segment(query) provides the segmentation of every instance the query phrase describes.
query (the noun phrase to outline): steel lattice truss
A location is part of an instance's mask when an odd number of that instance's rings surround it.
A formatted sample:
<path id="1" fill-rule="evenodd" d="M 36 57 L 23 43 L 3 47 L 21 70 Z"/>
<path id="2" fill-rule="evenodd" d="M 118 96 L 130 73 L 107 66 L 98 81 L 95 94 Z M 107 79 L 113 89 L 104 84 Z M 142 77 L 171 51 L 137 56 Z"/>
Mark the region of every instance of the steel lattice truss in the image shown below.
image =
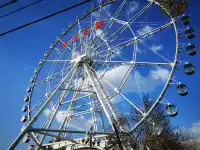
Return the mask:
<path id="1" fill-rule="evenodd" d="M 166 105 L 167 114 L 171 116 L 176 116 L 178 112 L 176 106 L 169 103 L 164 97 L 164 95 L 170 85 L 176 84 L 178 93 L 183 96 L 188 94 L 188 90 L 187 86 L 174 79 L 173 76 L 177 67 L 183 65 L 186 74 L 193 74 L 196 70 L 191 63 L 179 61 L 179 53 L 186 49 L 191 56 L 196 54 L 196 46 L 192 44 L 188 45 L 180 43 L 180 35 L 185 32 L 187 39 L 195 37 L 195 30 L 191 28 L 187 29 L 178 27 L 176 23 L 181 20 L 184 25 L 188 25 L 189 16 L 173 16 L 168 8 L 158 1 L 151 0 L 146 5 L 141 7 L 138 11 L 130 15 L 128 20 L 123 20 L 122 16 L 124 7 L 128 4 L 127 0 L 121 1 L 114 13 L 103 16 L 103 12 L 112 4 L 117 3 L 115 0 L 111 0 L 106 2 L 102 2 L 98 7 L 92 7 L 92 11 L 86 11 L 83 17 L 77 18 L 75 23 L 69 25 L 68 29 L 62 32 L 62 35 L 56 38 L 55 44 L 50 45 L 49 49 L 44 55 L 44 59 L 39 62 L 39 68 L 35 68 L 35 74 L 31 81 L 31 86 L 27 88 L 28 95 L 23 99 L 26 103 L 23 107 L 22 111 L 28 113 L 20 120 L 26 123 L 20 134 L 9 149 L 14 149 L 21 140 L 27 143 L 31 140 L 32 143 L 29 148 L 48 149 L 116 149 L 115 146 L 120 147 L 119 143 L 131 142 L 131 135 L 143 122 L 147 121 L 151 123 L 154 128 L 157 124 L 151 119 L 150 114 L 158 104 Z M 132 73 L 138 68 L 147 68 L 150 67 L 164 67 L 171 71 L 166 82 L 150 109 L 145 111 L 140 103 L 136 103 L 133 97 L 127 96 L 124 91 L 128 80 Z M 158 51 L 148 44 L 147 39 L 155 35 L 160 39 L 167 33 L 171 28 L 175 34 L 174 43 L 174 50 L 173 59 L 169 58 Z M 121 113 L 113 102 L 114 99 L 118 97 L 139 113 L 142 118 L 137 122 L 133 123 L 133 127 L 127 127 L 119 122 L 119 118 Z M 148 22 L 147 18 L 142 22 L 137 20 L 145 15 L 154 6 L 159 8 L 167 14 L 165 22 Z M 107 76 L 111 71 L 118 67 L 125 67 L 121 80 L 111 82 Z M 139 56 L 140 50 L 139 46 L 143 46 L 147 50 L 153 54 L 156 58 L 150 61 L 140 61 Z M 156 26 L 139 34 L 135 30 L 134 26 L 139 26 L 140 29 L 148 24 Z M 119 144 L 114 146 L 108 144 L 108 137 L 111 135 L 116 136 Z M 124 149 L 133 149 L 127 145 L 121 144 Z M 129 54 L 122 56 L 120 52 Z M 79 127 L 75 126 L 78 121 Z M 140 91 L 140 85 L 138 84 L 138 88 Z M 83 130 L 86 124 L 87 128 Z"/>

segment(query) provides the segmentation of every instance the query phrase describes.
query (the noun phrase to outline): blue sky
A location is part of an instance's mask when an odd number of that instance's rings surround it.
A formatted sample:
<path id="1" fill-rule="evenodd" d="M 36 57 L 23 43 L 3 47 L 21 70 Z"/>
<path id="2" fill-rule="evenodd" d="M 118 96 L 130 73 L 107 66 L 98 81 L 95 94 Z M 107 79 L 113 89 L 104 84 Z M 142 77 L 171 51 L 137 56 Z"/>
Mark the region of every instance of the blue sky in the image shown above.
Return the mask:
<path id="1" fill-rule="evenodd" d="M 90 3 L 47 20 L 43 21 L 31 26 L 4 36 L 0 37 L 0 66 L 1 70 L 0 79 L 1 84 L 0 89 L 1 93 L 0 126 L 2 130 L 0 138 L 1 144 L 1 149 L 6 149 L 19 133 L 22 126 L 20 119 L 22 115 L 21 108 L 24 103 L 23 99 L 26 93 L 26 89 L 29 84 L 29 82 L 34 70 L 38 65 L 39 60 L 43 57 L 44 52 L 48 49 L 49 45 L 54 43 L 56 37 L 60 35 L 63 29 L 67 28 L 69 23 L 75 21 L 76 16 L 80 16 L 83 15 L 83 11 L 91 7 L 91 3 Z M 181 69 L 179 69 L 176 78 L 187 84 L 190 89 L 189 95 L 185 97 L 181 97 L 172 91 L 176 89 L 172 87 L 167 94 L 167 99 L 168 99 L 178 105 L 179 111 L 179 116 L 173 119 L 173 123 L 184 127 L 191 131 L 192 126 L 198 129 L 198 122 L 200 122 L 200 118 L 199 116 L 200 112 L 199 89 L 200 81 L 199 77 L 200 75 L 199 71 L 200 65 L 199 61 L 200 55 L 190 57 L 182 54 L 181 60 L 189 61 L 195 64 L 197 71 L 195 75 L 191 76 L 187 76 L 183 74 Z M 56 0 L 58 1 L 43 0 L 45 1 L 32 7 L 4 18 L 0 20 L 0 31 L 1 33 L 18 26 L 23 25 L 23 24 L 67 7 L 82 1 L 80 0 L 72 1 Z M 187 14 L 189 14 L 192 18 L 192 22 L 191 26 L 197 30 L 197 38 L 193 42 L 200 46 L 198 36 L 200 33 L 199 13 L 200 1 L 191 0 L 191 4 L 193 4 L 188 10 Z M 2 15 L 34 1 L 32 0 L 18 0 L 20 1 L 5 8 L 0 9 L 0 14 Z M 168 44 L 166 39 L 164 45 Z"/>

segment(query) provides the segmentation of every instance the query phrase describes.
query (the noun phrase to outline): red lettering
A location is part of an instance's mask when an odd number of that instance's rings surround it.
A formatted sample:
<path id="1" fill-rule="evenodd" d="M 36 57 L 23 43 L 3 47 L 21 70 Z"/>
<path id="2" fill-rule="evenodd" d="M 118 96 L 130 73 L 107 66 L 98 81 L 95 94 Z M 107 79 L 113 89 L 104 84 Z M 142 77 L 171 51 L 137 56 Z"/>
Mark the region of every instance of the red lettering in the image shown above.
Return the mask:
<path id="1" fill-rule="evenodd" d="M 67 42 L 66 41 L 62 43 L 61 47 L 64 48 L 67 46 Z"/>
<path id="2" fill-rule="evenodd" d="M 86 36 L 90 33 L 90 29 L 86 29 L 83 31 L 83 35 Z"/>
<path id="3" fill-rule="evenodd" d="M 95 28 L 98 29 L 102 27 L 103 25 L 104 27 L 104 20 L 102 20 L 95 23 Z"/>
<path id="4" fill-rule="evenodd" d="M 74 36 L 72 40 L 72 43 L 76 42 L 79 38 L 77 37 L 79 36 Z"/>

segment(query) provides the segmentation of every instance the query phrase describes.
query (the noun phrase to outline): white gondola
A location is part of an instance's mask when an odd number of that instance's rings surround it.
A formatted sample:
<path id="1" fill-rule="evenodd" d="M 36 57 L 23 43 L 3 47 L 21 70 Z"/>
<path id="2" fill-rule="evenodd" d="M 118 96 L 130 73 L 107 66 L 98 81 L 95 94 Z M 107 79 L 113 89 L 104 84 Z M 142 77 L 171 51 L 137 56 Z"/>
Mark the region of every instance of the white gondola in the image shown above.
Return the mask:
<path id="1" fill-rule="evenodd" d="M 35 78 L 34 77 L 30 79 L 30 82 L 33 83 L 35 82 Z"/>
<path id="2" fill-rule="evenodd" d="M 30 135 L 28 135 L 26 134 L 23 139 L 24 144 L 25 143 L 28 143 L 29 142 L 31 138 Z"/>
<path id="3" fill-rule="evenodd" d="M 30 98 L 30 96 L 26 96 L 24 99 L 25 102 L 29 102 Z"/>
<path id="4" fill-rule="evenodd" d="M 28 108 L 25 104 L 22 108 L 22 112 L 26 112 L 28 109 Z"/>
<path id="5" fill-rule="evenodd" d="M 187 86 L 185 84 L 179 83 L 176 88 L 178 94 L 182 96 L 185 96 L 189 94 L 189 90 Z"/>
<path id="6" fill-rule="evenodd" d="M 23 132 L 25 130 L 26 126 L 27 125 L 23 125 L 20 131 Z"/>
<path id="7" fill-rule="evenodd" d="M 26 116 L 22 116 L 21 121 L 22 122 L 26 122 L 28 119 L 28 117 Z"/>
<path id="8" fill-rule="evenodd" d="M 185 30 L 185 35 L 187 39 L 194 39 L 192 38 L 196 37 L 196 30 L 192 28 L 188 28 L 190 29 Z"/>
<path id="9" fill-rule="evenodd" d="M 29 92 L 33 91 L 32 90 L 31 86 L 30 88 L 29 86 L 26 91 Z"/>
<path id="10" fill-rule="evenodd" d="M 187 48 L 186 46 L 186 51 L 188 52 L 189 56 L 193 56 L 197 54 L 198 50 L 197 51 L 197 46 L 193 44 L 188 44 Z"/>
<path id="11" fill-rule="evenodd" d="M 190 17 L 187 15 L 183 15 L 183 17 L 181 19 L 182 24 L 185 25 L 189 25 L 190 23 Z"/>
<path id="12" fill-rule="evenodd" d="M 45 58 L 48 57 L 49 53 L 47 51 L 44 55 Z"/>
<path id="13" fill-rule="evenodd" d="M 183 67 L 184 69 L 185 74 L 189 75 L 193 75 L 194 74 L 196 70 L 195 66 L 191 63 L 187 63 L 189 62 L 185 63 Z"/>
<path id="14" fill-rule="evenodd" d="M 33 145 L 29 145 L 27 150 L 34 150 L 35 146 Z"/>
<path id="15" fill-rule="evenodd" d="M 72 26 L 71 22 L 70 24 L 69 22 L 69 28 L 73 27 Z"/>
<path id="16" fill-rule="evenodd" d="M 53 47 L 52 43 L 49 48 L 52 49 Z"/>
<path id="17" fill-rule="evenodd" d="M 168 104 L 166 107 L 166 112 L 168 116 L 174 117 L 178 115 L 178 109 L 175 105 L 171 104 Z"/>
<path id="18" fill-rule="evenodd" d="M 38 74 L 39 70 L 36 68 L 34 71 L 35 74 Z"/>
<path id="19" fill-rule="evenodd" d="M 43 60 L 40 60 L 39 65 L 41 65 L 45 62 Z"/>

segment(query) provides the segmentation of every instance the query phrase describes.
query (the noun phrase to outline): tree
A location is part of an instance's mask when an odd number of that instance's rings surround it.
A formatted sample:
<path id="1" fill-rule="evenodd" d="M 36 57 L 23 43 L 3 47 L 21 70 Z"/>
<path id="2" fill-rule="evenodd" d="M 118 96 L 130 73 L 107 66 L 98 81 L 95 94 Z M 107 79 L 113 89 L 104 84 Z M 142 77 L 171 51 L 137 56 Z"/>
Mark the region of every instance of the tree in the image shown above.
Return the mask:
<path id="1" fill-rule="evenodd" d="M 176 17 L 181 15 L 184 14 L 184 13 L 187 8 L 189 4 L 189 0 L 156 0 L 157 2 L 169 12 L 172 17 Z M 167 14 L 166 14 L 165 9 L 164 11 L 161 7 L 161 11 L 166 15 L 169 15 Z"/>
<path id="2" fill-rule="evenodd" d="M 165 107 L 162 105 L 158 105 L 144 122 L 139 127 L 135 132 L 134 135 L 136 137 L 136 141 L 144 143 L 144 145 L 148 146 L 151 150 L 184 150 L 183 145 L 181 142 L 181 135 L 174 131 L 177 129 L 171 125 L 169 118 L 166 114 L 165 111 Z M 130 111 L 132 112 L 130 116 L 128 116 L 129 123 L 130 125 L 139 121 L 142 117 L 138 111 L 134 109 Z M 147 112 L 153 104 L 148 95 L 144 95 L 142 98 L 145 113 L 146 112 Z"/>
<path id="3" fill-rule="evenodd" d="M 199 150 L 200 148 L 199 141 L 195 140 L 191 140 L 191 139 L 181 132 L 177 132 L 181 130 L 177 127 L 176 127 L 171 124 L 169 116 L 166 114 L 164 105 L 158 105 L 152 112 L 146 120 L 131 134 L 123 133 L 125 134 L 119 133 L 112 134 L 108 136 L 108 143 L 107 149 L 110 149 L 121 150 L 119 146 L 119 139 L 117 139 L 117 134 L 119 134 L 120 138 L 120 141 L 125 149 L 130 146 L 133 150 L 138 150 L 138 145 L 142 146 L 144 150 L 195 150 Z M 137 123 L 142 117 L 140 113 L 136 110 L 132 108 L 131 113 L 129 116 L 119 115 L 118 120 L 119 121 L 115 122 L 116 126 L 119 126 L 119 124 L 125 128 L 123 129 L 132 128 L 133 124 Z M 148 95 L 143 95 L 142 100 L 144 109 L 143 111 L 147 112 L 151 107 L 153 104 L 153 100 L 152 102 Z"/>

